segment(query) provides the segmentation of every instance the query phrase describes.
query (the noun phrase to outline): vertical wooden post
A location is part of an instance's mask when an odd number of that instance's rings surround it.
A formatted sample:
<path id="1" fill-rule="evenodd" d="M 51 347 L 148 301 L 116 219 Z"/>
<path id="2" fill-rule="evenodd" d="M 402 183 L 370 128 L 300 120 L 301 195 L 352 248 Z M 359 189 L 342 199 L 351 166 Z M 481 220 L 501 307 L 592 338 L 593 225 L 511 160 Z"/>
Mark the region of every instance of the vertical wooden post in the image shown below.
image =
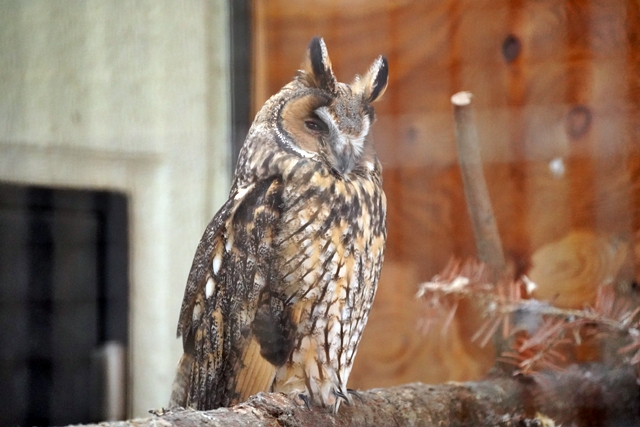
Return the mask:
<path id="1" fill-rule="evenodd" d="M 479 259 L 493 268 L 497 274 L 502 273 L 505 268 L 505 261 L 501 242 L 495 218 L 489 196 L 484 176 L 476 129 L 471 104 L 472 93 L 468 92 L 458 92 L 451 97 L 451 101 L 454 107 L 455 131 L 458 153 L 458 159 L 461 169 L 466 200 L 472 223 Z"/>

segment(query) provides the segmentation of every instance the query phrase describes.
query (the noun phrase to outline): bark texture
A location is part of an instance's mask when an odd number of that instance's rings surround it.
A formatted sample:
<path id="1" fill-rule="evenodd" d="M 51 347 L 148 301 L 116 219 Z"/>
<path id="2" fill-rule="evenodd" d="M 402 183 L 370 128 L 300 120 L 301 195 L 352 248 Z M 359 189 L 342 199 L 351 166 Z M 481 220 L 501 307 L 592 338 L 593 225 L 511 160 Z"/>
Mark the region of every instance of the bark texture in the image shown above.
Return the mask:
<path id="1" fill-rule="evenodd" d="M 280 427 L 319 426 L 542 426 L 560 425 L 587 426 L 640 425 L 640 394 L 636 373 L 630 368 L 605 369 L 600 365 L 571 367 L 567 371 L 539 374 L 533 377 L 496 378 L 478 382 L 450 383 L 434 386 L 416 383 L 383 389 L 377 389 L 361 392 L 362 402 L 356 398 L 353 406 L 342 405 L 336 416 L 320 409 L 300 407 L 281 394 L 261 393 L 234 407 L 202 412 L 193 410 L 157 411 L 149 418 L 98 424 L 105 427 L 154 426 L 276 426 Z"/>

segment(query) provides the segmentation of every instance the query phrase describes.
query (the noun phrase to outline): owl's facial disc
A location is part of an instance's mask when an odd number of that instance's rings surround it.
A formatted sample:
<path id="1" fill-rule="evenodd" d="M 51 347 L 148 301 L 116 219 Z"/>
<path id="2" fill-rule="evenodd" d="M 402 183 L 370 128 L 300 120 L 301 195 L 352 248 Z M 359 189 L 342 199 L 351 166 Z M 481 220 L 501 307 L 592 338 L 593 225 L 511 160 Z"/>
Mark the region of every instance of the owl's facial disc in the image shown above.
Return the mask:
<path id="1" fill-rule="evenodd" d="M 365 141 L 369 132 L 370 124 L 370 120 L 368 114 L 352 114 L 350 118 L 346 115 L 341 115 L 343 124 L 342 129 L 339 125 L 333 112 L 327 107 L 321 107 L 314 111 L 317 115 L 327 127 L 327 132 L 322 136 L 322 140 L 325 144 L 327 148 L 326 153 L 327 158 L 333 167 L 342 174 L 346 174 L 352 171 L 359 162 L 365 148 Z"/>
<path id="2" fill-rule="evenodd" d="M 314 94 L 308 94 L 292 100 L 286 103 L 282 110 L 280 124 L 284 130 L 288 133 L 291 144 L 295 144 L 300 149 L 312 154 L 320 152 L 319 141 L 322 136 L 328 134 L 329 130 L 328 126 L 314 111 L 322 106 L 327 104 L 330 100 L 325 97 L 321 97 Z"/>
<path id="3" fill-rule="evenodd" d="M 288 134 L 290 143 L 295 145 L 296 149 L 302 150 L 310 155 L 317 154 L 327 162 L 332 169 L 343 175 L 348 174 L 360 164 L 363 155 L 366 151 L 366 141 L 372 121 L 372 109 L 362 110 L 362 98 L 351 94 L 351 90 L 343 89 L 342 95 L 335 98 L 320 95 L 316 92 L 293 99 L 285 104 L 282 111 L 280 123 L 284 131 Z"/>

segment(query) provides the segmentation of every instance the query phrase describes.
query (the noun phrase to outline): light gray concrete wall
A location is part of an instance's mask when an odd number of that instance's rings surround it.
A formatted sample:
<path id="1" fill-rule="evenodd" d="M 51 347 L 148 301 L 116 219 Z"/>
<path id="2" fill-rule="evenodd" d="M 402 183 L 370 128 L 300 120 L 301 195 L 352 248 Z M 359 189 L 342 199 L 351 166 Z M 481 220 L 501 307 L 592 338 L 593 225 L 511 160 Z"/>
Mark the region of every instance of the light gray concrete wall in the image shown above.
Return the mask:
<path id="1" fill-rule="evenodd" d="M 0 3 L 0 180 L 23 183 L 125 191 L 130 197 L 130 366 L 131 416 L 145 415 L 148 409 L 166 405 L 181 346 L 174 333 L 182 294 L 195 248 L 208 221 L 226 198 L 230 184 L 228 31 L 228 13 L 226 0 L 86 0 L 5 0 Z"/>

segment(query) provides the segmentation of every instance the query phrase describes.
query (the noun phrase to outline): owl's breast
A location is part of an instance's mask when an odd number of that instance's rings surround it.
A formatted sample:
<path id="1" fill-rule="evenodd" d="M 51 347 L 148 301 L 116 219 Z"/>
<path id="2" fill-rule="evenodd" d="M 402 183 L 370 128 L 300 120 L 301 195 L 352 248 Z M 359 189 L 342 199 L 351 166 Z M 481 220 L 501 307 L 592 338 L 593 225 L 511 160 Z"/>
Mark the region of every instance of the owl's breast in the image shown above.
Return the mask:
<path id="1" fill-rule="evenodd" d="M 386 233 L 386 200 L 378 180 L 360 176 L 349 179 L 334 175 L 326 168 L 316 162 L 306 161 L 296 169 L 284 187 L 282 220 L 277 241 L 281 277 L 286 286 L 316 286 L 324 283 L 348 280 L 354 271 L 352 264 L 374 262 L 383 256 Z M 314 290 L 310 289 L 307 295 Z"/>
<path id="2" fill-rule="evenodd" d="M 379 181 L 364 176 L 345 179 L 312 162 L 297 166 L 294 180 L 284 186 L 282 220 L 276 243 L 279 255 L 274 267 L 277 272 L 279 286 L 286 299 L 296 331 L 292 353 L 286 363 L 278 369 L 274 390 L 287 393 L 306 389 L 321 405 L 334 404 L 336 392 L 346 393 L 346 383 L 374 296 L 384 254 L 386 233 L 385 224 L 386 203 Z"/>
<path id="3" fill-rule="evenodd" d="M 306 323 L 305 333 L 313 333 L 319 326 L 339 322 L 344 329 L 350 321 L 357 325 L 359 316 L 367 312 L 372 301 L 383 256 L 386 236 L 385 221 L 385 203 L 383 191 L 374 180 L 364 179 L 345 180 L 330 173 L 324 168 L 310 165 L 308 171 L 301 167 L 300 176 L 308 179 L 297 180 L 295 185 L 285 186 L 283 226 L 279 234 L 279 270 L 282 285 L 296 304 L 297 322 Z M 344 339 L 349 338 L 356 331 L 347 328 Z"/>

